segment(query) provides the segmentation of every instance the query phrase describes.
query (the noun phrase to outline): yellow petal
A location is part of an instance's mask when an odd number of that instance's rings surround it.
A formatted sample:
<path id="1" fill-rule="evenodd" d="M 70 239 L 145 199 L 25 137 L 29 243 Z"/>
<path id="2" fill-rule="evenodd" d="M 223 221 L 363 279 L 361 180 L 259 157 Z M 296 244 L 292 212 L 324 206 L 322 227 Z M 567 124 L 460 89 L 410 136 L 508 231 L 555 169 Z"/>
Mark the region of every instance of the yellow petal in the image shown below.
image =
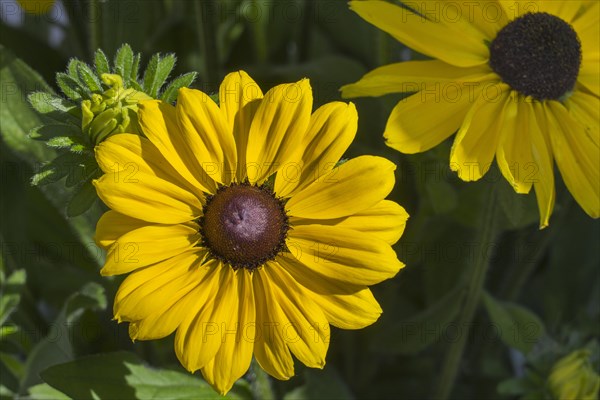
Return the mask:
<path id="1" fill-rule="evenodd" d="M 265 275 L 264 268 L 259 268 L 252 273 L 256 310 L 256 318 L 258 334 L 254 343 L 254 354 L 259 365 L 264 370 L 270 375 L 280 380 L 287 380 L 294 375 L 294 363 L 289 349 L 282 335 L 277 331 L 281 329 L 281 324 L 277 319 L 277 315 L 274 310 L 271 284 Z"/>
<path id="2" fill-rule="evenodd" d="M 242 71 L 227 74 L 220 87 L 219 96 L 221 110 L 229 124 L 234 135 L 237 151 L 237 181 L 242 182 L 246 177 L 246 153 L 248 138 L 251 122 L 263 96 L 262 90 L 246 72 Z"/>
<path id="3" fill-rule="evenodd" d="M 351 103 L 332 102 L 324 105 L 315 111 L 311 117 L 309 127 L 301 145 L 299 146 L 302 150 L 299 154 L 299 160 L 295 165 L 289 163 L 277 173 L 275 183 L 275 191 L 279 197 L 287 197 L 303 189 L 315 180 L 331 171 L 350 145 L 355 136 L 357 129 L 358 117 L 355 106 Z"/>
<path id="4" fill-rule="evenodd" d="M 369 289 L 363 286 L 356 286 L 330 279 L 307 268 L 294 258 L 288 255 L 282 255 L 276 260 L 294 279 L 304 287 L 305 292 L 322 310 L 326 318 L 332 325 L 344 329 L 360 329 L 373 323 L 378 319 L 382 311 Z"/>
<path id="5" fill-rule="evenodd" d="M 196 156 L 192 152 L 181 131 L 177 119 L 177 115 L 175 107 L 167 103 L 153 100 L 140 102 L 139 107 L 138 116 L 140 125 L 144 133 L 160 152 L 167 161 L 189 182 L 200 191 L 211 193 L 216 192 L 216 184 L 206 173 L 200 166 L 199 161 Z"/>
<path id="6" fill-rule="evenodd" d="M 386 125 L 384 136 L 387 145 L 401 152 L 411 154 L 426 151 L 440 143 L 458 130 L 468 112 L 484 87 L 483 81 L 492 79 L 493 74 L 486 76 L 481 76 L 466 84 L 460 84 L 455 82 L 428 84 L 425 89 L 399 102 L 392 111 Z"/>
<path id="7" fill-rule="evenodd" d="M 224 395 L 230 390 L 236 380 L 240 378 L 248 369 L 251 362 L 253 349 L 257 331 L 256 326 L 256 313 L 252 280 L 252 274 L 244 269 L 236 271 L 236 277 L 239 294 L 239 307 L 231 310 L 237 316 L 235 326 L 230 328 L 225 334 L 224 340 L 214 358 L 207 363 L 201 370 L 206 381 L 210 384 L 220 393 Z"/>
<path id="8" fill-rule="evenodd" d="M 538 2 L 538 12 L 545 12 L 559 17 L 566 22 L 571 23 L 576 15 L 580 9 L 581 5 L 581 1 L 577 0 L 553 0 L 549 1 L 547 0 L 543 0 Z"/>
<path id="9" fill-rule="evenodd" d="M 502 7 L 498 4 L 497 0 L 478 0 L 480 1 L 466 2 L 460 2 L 463 18 L 470 22 L 480 31 L 487 41 L 491 41 L 496 37 L 498 32 L 509 22 L 507 16 Z"/>
<path id="10" fill-rule="evenodd" d="M 600 26 L 599 22 L 600 16 L 600 3 L 596 2 L 592 2 L 590 6 L 584 9 L 584 12 L 575 19 L 572 24 L 581 42 L 582 48 L 582 62 L 578 77 L 578 82 L 582 84 L 594 94 L 600 97 Z"/>
<path id="11" fill-rule="evenodd" d="M 391 93 L 398 93 L 417 92 L 426 88 L 426 85 L 466 81 L 480 76 L 489 72 L 489 67 L 483 66 L 467 68 L 457 67 L 438 60 L 431 60 L 427 61 L 408 61 L 382 66 L 371 71 L 361 78 L 358 82 L 341 87 L 342 97 L 379 96 Z"/>
<path id="12" fill-rule="evenodd" d="M 512 91 L 511 97 L 507 100 L 499 133 L 498 145 L 496 156 L 500 170 L 507 181 L 512 185 L 514 190 L 518 193 L 524 194 L 529 192 L 533 184 L 534 176 L 537 168 L 532 157 L 530 132 L 535 122 L 535 117 L 531 112 L 531 107 L 525 104 L 528 100 Z"/>
<path id="13" fill-rule="evenodd" d="M 145 268 L 132 272 L 121 284 L 115 296 L 114 309 L 115 318 L 119 320 L 134 321 L 142 320 L 168 304 L 173 304 L 194 288 L 210 271 L 209 267 L 200 265 L 205 253 L 202 249 L 194 249 L 183 252 L 179 255 Z"/>
<path id="14" fill-rule="evenodd" d="M 321 309 L 308 297 L 304 289 L 276 262 L 267 262 L 264 268 L 264 276 L 269 281 L 270 295 L 269 306 L 275 319 L 279 324 L 275 330 L 275 335 L 279 334 L 292 352 L 302 363 L 311 368 L 323 368 L 325 364 L 325 359 L 329 343 L 329 324 Z"/>
<path id="15" fill-rule="evenodd" d="M 547 227 L 549 223 L 549 219 L 554 207 L 555 199 L 554 169 L 551 146 L 549 136 L 554 133 L 549 131 L 542 103 L 536 102 L 530 105 L 531 109 L 531 113 L 535 115 L 535 121 L 532 125 L 531 134 L 532 155 L 537 171 L 534 177 L 534 187 L 540 215 L 540 229 Z"/>
<path id="16" fill-rule="evenodd" d="M 536 0 L 498 0 L 498 2 L 502 7 L 507 17 L 511 21 L 527 13 L 534 13 L 540 11 L 540 7 L 539 5 L 540 1 Z"/>
<path id="17" fill-rule="evenodd" d="M 362 156 L 350 160 L 342 164 L 320 179 L 314 182 L 289 200 L 286 205 L 289 215 L 303 218 L 328 219 L 348 216 L 371 207 L 386 197 L 393 188 L 395 180 L 394 176 L 395 164 L 381 157 L 369 156 Z"/>
<path id="18" fill-rule="evenodd" d="M 312 91 L 308 79 L 304 79 L 296 83 L 279 85 L 268 91 L 258 107 L 250 128 L 246 157 L 248 178 L 250 182 L 260 184 L 270 176 L 286 165 L 298 149 L 309 123 L 312 109 Z"/>
<path id="19" fill-rule="evenodd" d="M 546 110 L 549 126 L 553 127 L 550 136 L 554 155 L 559 169 L 567 187 L 575 199 L 588 215 L 594 218 L 600 217 L 600 149 L 598 145 L 599 141 L 598 137 L 592 139 L 591 134 L 597 134 L 597 132 L 587 132 L 582 124 L 574 120 L 562 104 L 552 101 L 548 101 Z"/>
<path id="20" fill-rule="evenodd" d="M 101 216 L 97 224 L 94 238 L 97 245 L 106 250 L 121 236 L 128 232 L 142 227 L 148 225 L 148 222 L 133 218 L 130 217 L 113 210 L 109 210 Z"/>
<path id="21" fill-rule="evenodd" d="M 289 231 L 286 243 L 292 255 L 308 268 L 329 278 L 357 285 L 371 285 L 393 277 L 404 266 L 398 259 L 391 246 L 382 240 L 368 234 L 359 234 L 353 230 L 339 227 L 323 225 L 299 225 Z"/>
<path id="22" fill-rule="evenodd" d="M 138 135 L 130 134 L 118 134 L 110 137 L 95 147 L 95 154 L 97 162 L 105 174 L 113 174 L 115 180 L 121 180 L 129 181 L 134 180 L 138 172 L 153 175 L 194 192 L 196 188 L 182 177 L 164 157 L 152 143 L 147 139 Z"/>
<path id="23" fill-rule="evenodd" d="M 227 184 L 231 182 L 235 174 L 237 162 L 237 151 L 232 128 L 222 114 L 220 109 L 208 95 L 198 90 L 186 88 L 180 88 L 176 108 L 178 120 L 184 140 L 204 171 L 216 182 Z"/>
<path id="24" fill-rule="evenodd" d="M 110 174 L 93 181 L 99 196 L 106 205 L 119 212 L 128 216 L 150 222 L 169 224 L 176 224 L 193 220 L 201 216 L 202 204 L 198 198 L 189 192 L 171 183 L 151 175 L 139 172 L 129 180 L 123 180 L 115 181 L 115 176 Z"/>
<path id="25" fill-rule="evenodd" d="M 502 93 L 499 95 L 489 96 L 486 91 L 482 92 L 465 117 L 464 121 L 455 138 L 450 155 L 450 166 L 453 171 L 457 171 L 460 178 L 465 181 L 475 181 L 480 179 L 488 170 L 492 164 L 497 147 L 500 128 L 505 106 L 510 92 L 508 85 L 500 84 L 496 87 Z"/>
<path id="26" fill-rule="evenodd" d="M 218 278 L 202 284 L 209 294 L 207 299 L 200 304 L 197 313 L 191 308 L 188 316 L 183 320 L 177 331 L 175 338 L 175 351 L 181 363 L 188 371 L 193 372 L 206 366 L 209 361 L 213 359 L 224 341 L 228 331 L 234 330 L 237 314 L 231 311 L 238 308 L 240 300 L 238 292 L 238 282 L 231 267 L 220 265 L 217 272 Z"/>
<path id="27" fill-rule="evenodd" d="M 122 274 L 162 261 L 175 256 L 196 245 L 201 238 L 197 228 L 181 224 L 176 225 L 147 225 L 128 232 L 123 235 L 111 246 L 106 258 L 105 264 L 101 271 L 102 275 L 106 276 Z"/>
<path id="28" fill-rule="evenodd" d="M 368 22 L 391 35 L 399 41 L 411 48 L 428 56 L 439 59 L 456 66 L 465 67 L 480 65 L 487 62 L 489 53 L 482 34 L 479 38 L 472 34 L 468 34 L 456 27 L 441 22 L 441 18 L 435 22 L 419 15 L 409 10 L 393 4 L 382 1 L 350 1 L 350 8 Z M 423 6 L 442 7 L 443 3 L 426 2 Z"/>
<path id="29" fill-rule="evenodd" d="M 293 226 L 315 224 L 331 225 L 354 230 L 358 232 L 368 233 L 384 241 L 390 245 L 396 243 L 401 236 L 405 228 L 409 215 L 400 205 L 392 201 L 387 200 L 383 200 L 371 207 L 347 217 L 343 217 L 335 219 L 323 220 L 305 219 L 294 217 L 290 217 L 290 224 Z"/>
<path id="30" fill-rule="evenodd" d="M 183 320 L 201 299 L 203 295 L 201 286 L 197 285 L 181 298 L 175 297 L 171 299 L 160 307 L 150 315 L 139 321 L 131 322 L 129 328 L 129 335 L 134 340 L 151 340 L 160 339 L 170 335 L 176 330 Z"/>
<path id="31" fill-rule="evenodd" d="M 589 139 L 593 141 L 598 146 L 600 146 L 600 99 L 596 97 L 584 93 L 580 91 L 576 91 L 564 104 L 572 117 L 585 127 L 586 133 Z"/>

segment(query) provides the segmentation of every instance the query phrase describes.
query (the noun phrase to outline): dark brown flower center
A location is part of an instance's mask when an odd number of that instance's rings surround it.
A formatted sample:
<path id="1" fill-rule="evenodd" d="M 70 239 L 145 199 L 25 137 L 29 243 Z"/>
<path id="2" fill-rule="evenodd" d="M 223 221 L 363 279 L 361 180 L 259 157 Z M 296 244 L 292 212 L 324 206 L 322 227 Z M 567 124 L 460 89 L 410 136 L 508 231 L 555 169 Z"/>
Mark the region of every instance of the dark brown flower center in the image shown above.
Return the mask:
<path id="1" fill-rule="evenodd" d="M 544 12 L 525 14 L 506 25 L 490 44 L 490 67 L 501 77 L 503 81 L 522 94 L 540 100 L 558 100 L 568 93 L 573 90 L 579 73 L 582 57 L 580 40 L 572 26 L 560 18 Z"/>
<path id="2" fill-rule="evenodd" d="M 236 269 L 243 268 L 253 270 L 272 259 L 285 248 L 285 240 L 289 226 L 283 202 L 275 196 L 271 189 L 265 185 L 257 186 L 244 183 L 221 187 L 215 195 L 207 197 L 207 201 L 204 207 L 204 214 L 199 222 L 204 244 L 209 250 L 212 256 Z"/>

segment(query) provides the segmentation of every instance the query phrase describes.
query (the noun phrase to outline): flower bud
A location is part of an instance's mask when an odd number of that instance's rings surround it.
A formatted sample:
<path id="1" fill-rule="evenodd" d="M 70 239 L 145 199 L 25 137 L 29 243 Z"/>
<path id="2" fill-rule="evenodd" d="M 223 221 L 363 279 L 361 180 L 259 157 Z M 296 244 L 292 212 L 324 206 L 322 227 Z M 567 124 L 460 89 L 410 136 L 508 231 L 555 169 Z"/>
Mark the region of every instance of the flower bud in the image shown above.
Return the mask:
<path id="1" fill-rule="evenodd" d="M 582 349 L 571 353 L 558 361 L 553 367 L 548 380 L 548 384 L 551 392 L 556 399 L 563 400 L 594 400 L 598 398 L 600 386 L 600 376 L 596 373 L 590 360 L 590 351 L 586 349 Z"/>
<path id="2" fill-rule="evenodd" d="M 152 99 L 144 93 L 131 88 L 124 89 L 122 78 L 118 75 L 114 74 L 102 74 L 101 78 L 104 84 L 110 87 L 101 94 L 93 94 L 90 99 L 83 100 L 81 104 L 82 118 L 82 130 L 93 145 L 97 145 L 111 135 L 118 133 L 129 133 L 140 134 L 137 116 L 138 104 L 139 101 Z"/>

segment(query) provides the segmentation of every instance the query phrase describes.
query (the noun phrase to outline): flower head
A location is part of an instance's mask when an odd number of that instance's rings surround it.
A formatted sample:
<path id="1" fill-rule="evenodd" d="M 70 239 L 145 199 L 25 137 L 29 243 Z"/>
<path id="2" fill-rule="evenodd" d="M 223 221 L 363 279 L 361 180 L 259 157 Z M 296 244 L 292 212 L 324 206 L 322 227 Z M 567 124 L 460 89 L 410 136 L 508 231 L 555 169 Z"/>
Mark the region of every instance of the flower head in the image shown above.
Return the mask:
<path id="1" fill-rule="evenodd" d="M 590 360 L 590 351 L 585 349 L 572 352 L 559 360 L 553 367 L 548 380 L 549 389 L 556 399 L 570 399 L 593 400 L 598 398 L 600 387 L 600 376 L 596 373 Z"/>
<path id="2" fill-rule="evenodd" d="M 329 338 L 329 324 L 346 329 L 359 329 L 376 321 L 382 311 L 367 286 L 394 276 L 402 266 L 391 247 L 401 236 L 408 215 L 400 205 L 384 199 L 394 186 L 394 164 L 380 157 L 361 156 L 343 163 L 338 162 L 355 136 L 358 116 L 353 105 L 337 102 L 326 104 L 312 113 L 312 93 L 308 80 L 276 86 L 263 95 L 257 84 L 244 71 L 228 75 L 221 85 L 218 105 L 207 95 L 197 90 L 181 89 L 176 107 L 161 101 L 141 101 L 138 114 L 143 135 L 116 134 L 96 146 L 96 158 L 105 175 L 94 182 L 100 198 L 111 208 L 99 221 L 96 234 L 98 244 L 109 251 L 102 275 L 129 274 L 117 292 L 113 309 L 117 320 L 130 322 L 130 337 L 141 340 L 163 338 L 175 331 L 175 351 L 182 364 L 190 371 L 201 370 L 206 380 L 223 394 L 248 368 L 253 354 L 262 368 L 278 379 L 289 379 L 294 373 L 292 354 L 309 367 L 324 367 Z"/>
<path id="3" fill-rule="evenodd" d="M 517 193 L 528 193 L 533 188 L 537 196 L 541 227 L 547 226 L 554 206 L 555 194 L 553 165 L 555 161 L 568 189 L 583 209 L 594 218 L 600 217 L 600 120 L 599 3 L 584 1 L 547 1 L 515 2 L 493 0 L 449 4 L 440 0 L 406 4 L 417 9 L 405 8 L 381 1 L 351 1 L 351 8 L 366 20 L 415 50 L 436 59 L 427 61 L 411 61 L 383 66 L 367 74 L 358 82 L 341 88 L 345 97 L 377 96 L 393 92 L 417 92 L 396 105 L 389 117 L 384 135 L 389 146 L 405 153 L 416 153 L 428 150 L 457 132 L 450 156 L 450 165 L 464 181 L 478 180 L 486 173 L 495 158 L 501 172 Z"/>

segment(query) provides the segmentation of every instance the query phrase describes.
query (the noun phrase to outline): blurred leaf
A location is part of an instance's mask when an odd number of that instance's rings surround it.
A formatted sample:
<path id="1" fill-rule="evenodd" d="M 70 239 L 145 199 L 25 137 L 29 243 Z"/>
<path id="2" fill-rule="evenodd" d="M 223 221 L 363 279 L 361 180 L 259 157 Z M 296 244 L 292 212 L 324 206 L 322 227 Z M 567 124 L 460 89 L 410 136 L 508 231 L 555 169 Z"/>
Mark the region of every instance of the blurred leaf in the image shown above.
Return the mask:
<path id="1" fill-rule="evenodd" d="M 26 281 L 26 272 L 24 269 L 20 269 L 13 272 L 6 280 L 6 282 L 0 282 L 0 326 L 4 325 L 11 313 L 15 310 L 19 303 L 20 299 L 20 293 Z"/>
<path id="2" fill-rule="evenodd" d="M 597 307 L 594 301 L 594 295 L 598 290 L 598 267 L 600 263 L 600 252 L 597 247 L 600 242 L 600 221 L 589 218 L 578 205 L 572 203 L 571 207 L 563 210 L 566 214 L 563 219 L 562 226 L 550 226 L 549 230 L 558 228 L 549 246 L 548 265 L 546 273 L 540 281 L 541 298 L 544 302 L 540 305 L 544 311 L 545 321 L 551 328 L 558 328 L 567 324 L 573 324 L 582 313 L 584 317 L 590 310 Z"/>
<path id="3" fill-rule="evenodd" d="M 70 400 L 71 398 L 47 384 L 46 383 L 42 383 L 29 388 L 29 396 L 26 397 L 30 400 Z"/>
<path id="4" fill-rule="evenodd" d="M 456 190 L 447 181 L 436 179 L 430 179 L 425 182 L 425 189 L 434 212 L 437 214 L 443 214 L 451 211 L 458 205 L 458 196 Z"/>
<path id="5" fill-rule="evenodd" d="M 32 350 L 27 359 L 25 373 L 20 386 L 20 393 L 24 394 L 30 386 L 40 383 L 39 372 L 51 366 L 69 361 L 74 358 L 73 346 L 70 339 L 76 329 L 83 329 L 75 323 L 85 310 L 101 310 L 106 308 L 107 303 L 103 287 L 91 281 L 78 292 L 69 297 L 65 303 L 59 315 L 51 326 L 50 331 Z"/>
<path id="6" fill-rule="evenodd" d="M 234 390 L 224 397 L 215 392 L 209 385 L 197 376 L 164 369 L 157 369 L 149 367 L 133 353 L 117 352 L 84 357 L 74 361 L 51 367 L 41 373 L 42 379 L 53 387 L 73 398 L 83 400 L 90 399 L 169 399 L 173 400 L 220 399 L 227 398 L 236 399 L 243 398 L 236 395 Z"/>
<path id="7" fill-rule="evenodd" d="M 484 291 L 483 298 L 484 303 L 491 321 L 497 328 L 500 333 L 500 338 L 505 344 L 522 352 L 526 355 L 545 333 L 545 328 L 543 322 L 533 313 L 522 306 L 514 303 L 506 302 L 502 302 L 495 299 L 488 293 Z"/>
<path id="8" fill-rule="evenodd" d="M 425 349 L 436 342 L 441 338 L 440 329 L 448 326 L 458 314 L 461 308 L 463 296 L 465 292 L 463 285 L 458 285 L 435 303 L 431 305 L 421 312 L 403 321 L 399 321 L 382 329 L 378 335 L 373 339 L 372 344 L 373 349 L 386 354 L 415 354 Z"/>
<path id="9" fill-rule="evenodd" d="M 324 399 L 330 399 L 349 400 L 354 399 L 353 394 L 333 366 L 328 366 L 321 370 L 305 370 L 304 375 L 306 383 L 302 386 L 298 387 L 284 395 L 283 400 L 301 400 Z"/>
<path id="10" fill-rule="evenodd" d="M 97 199 L 97 196 L 95 188 L 93 185 L 91 180 L 86 180 L 79 186 L 75 190 L 73 196 L 69 202 L 67 208 L 67 215 L 70 217 L 74 217 L 80 215 L 89 209 Z"/>
<path id="11" fill-rule="evenodd" d="M 535 197 L 532 193 L 525 195 L 516 193 L 508 182 L 502 180 L 502 182 L 498 182 L 497 188 L 498 192 L 498 200 L 507 222 L 507 228 L 517 229 L 522 228 L 539 221 L 539 217 L 538 208 Z"/>
<path id="12" fill-rule="evenodd" d="M 0 45 L 0 84 L 2 88 L 2 95 L 0 111 L 0 117 L 2 121 L 0 128 L 0 134 L 8 146 L 15 152 L 31 161 L 36 160 L 47 160 L 53 157 L 54 151 L 48 148 L 44 144 L 32 141 L 27 135 L 32 128 L 41 125 L 41 121 L 26 101 L 26 94 L 32 90 L 51 90 L 38 74 Z"/>

